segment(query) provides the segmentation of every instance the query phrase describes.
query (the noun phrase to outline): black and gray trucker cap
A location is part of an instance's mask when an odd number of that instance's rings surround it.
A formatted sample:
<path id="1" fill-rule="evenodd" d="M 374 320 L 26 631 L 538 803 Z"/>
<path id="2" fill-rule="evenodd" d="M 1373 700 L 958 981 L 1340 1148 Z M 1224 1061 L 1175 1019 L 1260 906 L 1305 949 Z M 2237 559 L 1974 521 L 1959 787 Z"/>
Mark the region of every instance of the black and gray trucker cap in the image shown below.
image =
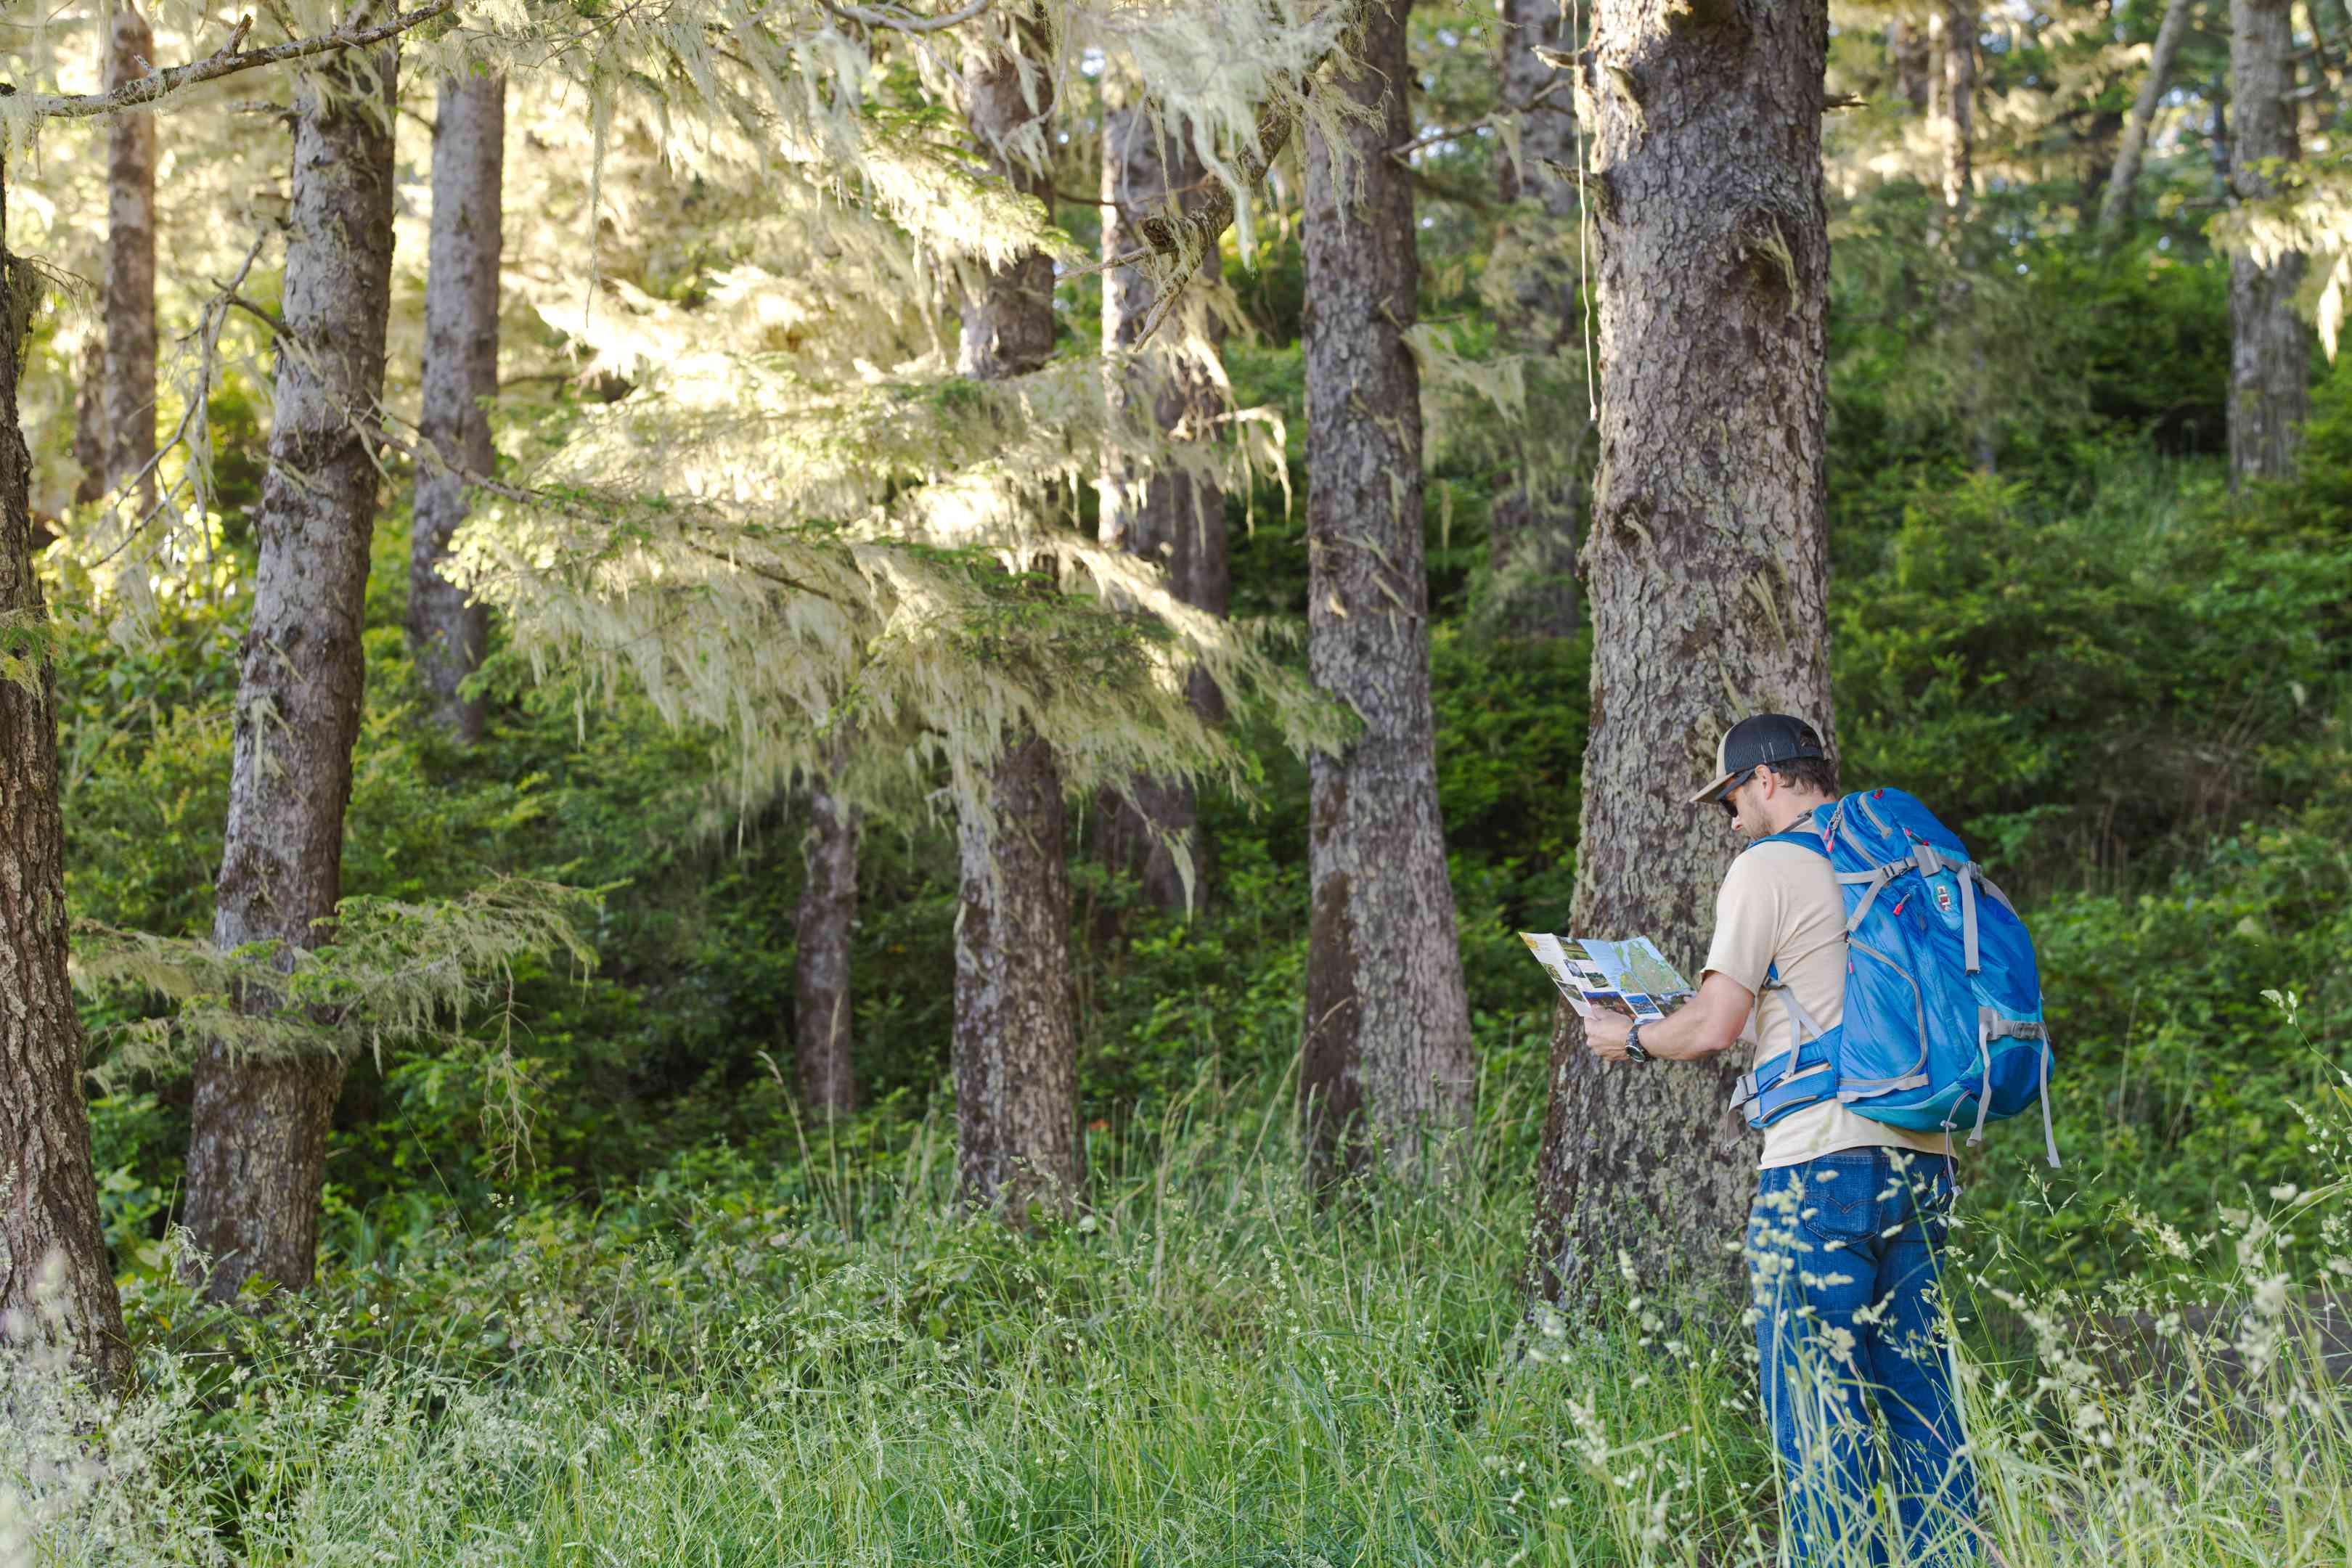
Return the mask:
<path id="1" fill-rule="evenodd" d="M 1827 755 L 1818 732 L 1808 723 L 1791 715 L 1769 713 L 1752 716 L 1734 725 L 1721 736 L 1717 752 L 1718 776 L 1690 798 L 1691 805 L 1717 801 L 1727 790 L 1749 774 L 1759 765 Z"/>

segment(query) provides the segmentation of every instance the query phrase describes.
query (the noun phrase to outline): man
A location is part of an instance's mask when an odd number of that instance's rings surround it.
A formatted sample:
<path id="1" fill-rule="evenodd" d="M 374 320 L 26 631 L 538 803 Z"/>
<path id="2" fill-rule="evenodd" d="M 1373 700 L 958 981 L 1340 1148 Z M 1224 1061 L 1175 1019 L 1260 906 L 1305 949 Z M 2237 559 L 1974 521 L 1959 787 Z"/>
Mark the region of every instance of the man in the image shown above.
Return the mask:
<path id="1" fill-rule="evenodd" d="M 1783 1468 L 1784 1540 L 1796 1562 L 1880 1564 L 1888 1559 L 1870 1498 L 1881 1480 L 1869 1405 L 1885 1425 L 1906 1562 L 1942 1564 L 1974 1561 L 1975 1476 L 1966 1452 L 1938 1303 L 1938 1258 L 1955 1189 L 1948 1132 L 1919 1133 L 1861 1118 L 1832 1098 L 1788 1113 L 1764 1130 L 1759 1191 L 1747 1237 L 1762 1401 Z M 1589 1048 L 1628 1071 L 1664 1071 L 1751 1040 L 1759 1065 L 1842 1022 L 1846 957 L 1844 906 L 1828 858 L 1798 843 L 1756 844 L 1735 859 L 1718 896 L 1716 927 L 1696 996 L 1667 1019 L 1643 1025 L 1607 1014 L 1586 1022 Z M 1691 798 L 1694 805 L 1720 805 L 1748 841 L 1810 825 L 1812 809 L 1837 798 L 1836 767 L 1813 728 L 1793 716 L 1766 713 L 1740 721 L 1721 739 L 1717 777 Z"/>

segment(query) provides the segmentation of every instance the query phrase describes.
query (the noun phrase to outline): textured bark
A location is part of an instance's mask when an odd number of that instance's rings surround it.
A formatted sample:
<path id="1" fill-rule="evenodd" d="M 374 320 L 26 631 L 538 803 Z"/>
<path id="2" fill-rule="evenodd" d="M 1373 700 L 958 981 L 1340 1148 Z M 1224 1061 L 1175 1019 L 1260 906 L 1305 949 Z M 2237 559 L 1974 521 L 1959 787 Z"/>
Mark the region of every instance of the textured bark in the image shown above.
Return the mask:
<path id="1" fill-rule="evenodd" d="M 856 1107 L 850 955 L 852 933 L 856 914 L 859 820 L 857 810 L 821 784 L 812 792 L 810 825 L 803 845 L 804 878 L 795 918 L 795 1043 L 798 1086 L 803 1104 L 814 1114 L 827 1119 L 848 1115 Z"/>
<path id="2" fill-rule="evenodd" d="M 1311 759 L 1311 904 L 1301 1101 L 1320 1176 L 1328 1180 L 1379 1147 L 1396 1170 L 1415 1169 L 1433 1139 L 1465 1125 L 1472 1104 L 1475 1058 L 1435 785 L 1423 532 L 1422 439 L 1417 368 L 1402 337 L 1416 317 L 1417 262 L 1408 173 L 1385 151 L 1408 140 L 1407 0 L 1365 11 L 1355 77 L 1327 83 L 1373 112 L 1346 121 L 1346 159 L 1312 128 L 1307 140 L 1304 351 L 1308 417 L 1309 665 L 1314 681 L 1362 716 L 1363 731 L 1343 755 Z"/>
<path id="3" fill-rule="evenodd" d="M 274 938 L 290 948 L 316 945 L 340 896 L 340 859 L 364 678 L 362 639 L 370 537 L 376 507 L 376 471 L 361 430 L 382 390 L 393 239 L 393 49 L 335 56 L 299 94 L 283 317 L 289 343 L 278 354 L 270 457 L 257 521 L 259 557 L 250 623 L 243 643 L 224 853 L 213 938 L 222 949 Z M 195 1067 L 186 1222 L 213 1268 L 205 1289 L 216 1300 L 231 1300 L 252 1276 L 299 1289 L 313 1277 L 326 1129 L 346 1065 L 339 1056 L 232 1057 L 215 1045 L 201 1051 Z M 243 1005 L 266 1010 L 276 998 L 248 993 Z"/>
<path id="4" fill-rule="evenodd" d="M 66 1341 L 101 1387 L 118 1386 L 129 1366 L 123 1321 L 101 1226 L 81 1076 L 83 1041 L 68 979 L 54 668 L 45 647 L 49 618 L 35 567 L 29 499 L 31 463 L 17 416 L 24 334 L 31 311 L 32 273 L 0 244 L 0 1339 Z M 0 171 L 0 235 L 5 235 L 5 171 Z"/>
<path id="5" fill-rule="evenodd" d="M 1979 16 L 1973 0 L 1937 0 L 1927 20 L 1930 49 L 1929 112 L 1939 150 L 1938 177 L 1945 205 L 1956 217 L 1964 216 L 1972 193 L 1973 121 Z"/>
<path id="6" fill-rule="evenodd" d="M 1517 121 L 1518 155 L 1502 161 L 1499 193 L 1506 203 L 1530 203 L 1537 210 L 1505 226 L 1496 243 L 1492 269 L 1507 279 L 1498 321 L 1507 347 L 1527 357 L 1536 373 L 1528 420 L 1516 428 L 1514 473 L 1490 512 L 1489 549 L 1497 627 L 1511 636 L 1559 637 L 1574 632 L 1578 615 L 1574 559 L 1578 524 L 1586 502 L 1580 477 L 1592 437 L 1578 267 L 1580 205 L 1574 174 L 1580 157 L 1570 76 L 1537 56 L 1536 48 L 1572 54 L 1579 43 L 1558 0 L 1504 0 L 1498 67 L 1501 102 Z"/>
<path id="7" fill-rule="evenodd" d="M 1040 369 L 1052 353 L 1054 268 L 1049 256 L 1032 250 L 992 273 L 962 300 L 959 369 L 978 381 L 1002 379 Z M 989 167 L 1020 195 L 1051 206 L 1054 195 L 1050 174 L 1007 160 L 1000 149 L 1032 121 L 1048 119 L 1053 111 L 1052 79 L 1044 63 L 1043 23 L 1034 12 L 1024 11 L 1013 25 L 1015 44 L 1038 73 L 1034 106 L 1022 90 L 1020 67 L 1012 54 L 999 53 L 967 78 L 967 118 Z"/>
<path id="8" fill-rule="evenodd" d="M 961 825 L 962 907 L 958 930 L 954 1050 L 961 1178 L 968 1200 L 1018 1220 L 1032 1205 L 1066 1211 L 1077 1197 L 1084 1165 L 1076 1131 L 1076 1037 L 1070 994 L 1068 880 L 1064 858 L 1065 811 L 1060 777 L 1049 745 L 1033 737 L 1009 752 L 993 777 L 994 826 L 967 811 Z"/>
<path id="9" fill-rule="evenodd" d="M 457 470 L 486 476 L 496 464 L 486 403 L 497 394 L 505 81 L 500 76 L 444 79 L 435 132 L 420 436 Z M 484 721 L 482 702 L 459 695 L 459 684 L 478 668 L 488 642 L 488 610 L 442 576 L 451 538 L 467 513 L 468 493 L 459 473 L 427 463 L 418 466 L 412 525 L 407 635 L 441 721 L 464 743 L 479 741 Z"/>
<path id="10" fill-rule="evenodd" d="M 1014 737 L 992 782 L 993 815 L 967 808 L 961 819 L 961 907 L 958 927 L 954 1062 L 958 1101 L 960 1172 L 967 1200 L 1019 1221 L 1033 1204 L 1066 1209 L 1076 1202 L 1084 1172 L 1076 1132 L 1076 1049 L 1069 952 L 1070 895 L 1065 857 L 1066 818 L 1059 772 L 1049 746 L 1033 737 Z M 1034 251 L 991 275 L 963 302 L 960 367 L 981 381 L 1038 370 L 1051 353 L 1053 268 L 1050 258 Z M 1013 130 L 1052 112 L 1051 75 L 1040 69 L 1034 105 L 1024 97 L 1015 61 L 1003 54 L 968 77 L 970 124 L 996 169 L 1019 193 L 1051 205 L 1051 181 L 1040 171 L 1009 163 L 997 151 Z M 1045 54 L 1039 20 L 1030 12 L 1014 22 L 1014 45 L 1035 61 Z"/>
<path id="11" fill-rule="evenodd" d="M 2294 308 L 2308 263 L 2301 253 L 2292 253 L 2267 266 L 2243 255 L 2232 255 L 2231 267 L 2231 378 L 2229 421 L 2231 482 L 2284 476 L 2292 471 L 2309 406 L 2308 330 Z M 2268 196 L 2276 187 L 2272 161 L 2292 161 L 2299 155 L 2290 0 L 2231 0 L 2230 189 L 2234 201 Z"/>
<path id="12" fill-rule="evenodd" d="M 2121 137 L 2116 162 L 2102 196 L 2098 221 L 2101 231 L 2112 236 L 2129 217 L 2134 193 L 2154 116 L 2167 89 L 2173 62 L 2185 36 L 2194 0 L 2168 0 L 2152 49 L 2148 72 Z"/>
<path id="13" fill-rule="evenodd" d="M 1594 525 L 1583 558 L 1595 641 L 1573 930 L 1610 936 L 1648 934 L 1694 977 L 1704 954 L 1716 892 L 1737 844 L 1720 810 L 1685 804 L 1711 772 L 1720 731 L 1756 710 L 1794 711 L 1830 733 L 1824 520 L 1828 251 L 1820 130 L 1827 33 L 1824 0 L 1744 0 L 1694 11 L 1674 0 L 1607 0 L 1597 11 L 1600 290 L 1603 399 Z M 1549 1297 L 1585 1291 L 1625 1247 L 1646 1280 L 1670 1273 L 1728 1287 L 1758 1146 L 1727 1106 L 1740 1062 L 1605 1066 L 1589 1054 L 1575 1014 L 1559 1009 L 1532 1243 L 1533 1284 Z"/>
<path id="14" fill-rule="evenodd" d="M 1099 485 L 1101 540 L 1163 564 L 1171 592 L 1183 603 L 1223 616 L 1229 607 L 1230 584 L 1224 498 L 1218 487 L 1166 470 L 1143 480 L 1139 496 L 1124 472 L 1113 471 Z M 1104 125 L 1102 196 L 1106 203 L 1101 247 L 1107 260 L 1145 247 L 1138 222 L 1207 178 L 1188 141 L 1159 132 L 1142 109 L 1130 107 L 1108 111 Z M 1132 789 L 1139 810 L 1115 796 L 1107 797 L 1101 817 L 1104 861 L 1135 874 L 1150 901 L 1169 911 L 1186 908 L 1187 890 L 1170 841 L 1189 843 L 1197 878 L 1205 856 L 1193 790 L 1184 782 L 1138 776 Z M 1222 404 L 1204 366 L 1163 332 L 1152 357 L 1133 368 L 1122 395 L 1150 401 L 1159 426 L 1183 438 L 1203 439 Z M 1104 275 L 1103 340 L 1107 352 L 1130 348 L 1138 342 L 1154 303 L 1150 284 L 1138 267 Z M 1223 697 L 1206 672 L 1194 671 L 1188 692 L 1194 710 L 1213 722 L 1224 717 Z M 1201 352 L 1218 353 L 1224 336 L 1222 321 L 1194 300 L 1191 324 Z"/>
<path id="15" fill-rule="evenodd" d="M 122 486 L 153 457 L 156 438 L 155 191 L 158 128 L 152 113 L 131 112 L 115 115 L 109 126 L 109 230 L 105 311 L 107 348 L 106 418 L 108 438 L 107 481 L 110 488 Z M 114 15 L 104 80 L 109 90 L 149 74 L 155 51 L 151 29 L 127 0 L 121 0 Z M 139 484 L 137 503 L 142 513 L 155 503 L 152 474 Z"/>

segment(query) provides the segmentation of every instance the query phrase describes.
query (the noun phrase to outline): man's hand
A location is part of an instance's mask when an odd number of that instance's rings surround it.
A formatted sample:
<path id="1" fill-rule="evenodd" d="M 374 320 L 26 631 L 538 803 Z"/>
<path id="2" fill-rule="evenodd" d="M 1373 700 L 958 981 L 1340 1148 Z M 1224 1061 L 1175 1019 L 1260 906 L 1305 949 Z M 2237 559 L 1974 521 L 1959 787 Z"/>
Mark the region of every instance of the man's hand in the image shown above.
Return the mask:
<path id="1" fill-rule="evenodd" d="M 1584 1025 L 1588 1047 L 1595 1056 L 1605 1061 L 1619 1062 L 1629 1060 L 1626 1046 L 1633 1020 L 1620 1014 L 1604 1011 L 1586 1020 Z"/>
<path id="2" fill-rule="evenodd" d="M 1643 1025 L 1643 1049 L 1653 1059 L 1662 1061 L 1696 1061 L 1734 1046 L 1754 1000 L 1748 990 L 1718 971 L 1706 973 L 1696 998 L 1665 1017 Z M 1598 1058 L 1610 1062 L 1629 1061 L 1624 1046 L 1633 1020 L 1621 1014 L 1607 1011 L 1584 1022 L 1588 1047 Z"/>

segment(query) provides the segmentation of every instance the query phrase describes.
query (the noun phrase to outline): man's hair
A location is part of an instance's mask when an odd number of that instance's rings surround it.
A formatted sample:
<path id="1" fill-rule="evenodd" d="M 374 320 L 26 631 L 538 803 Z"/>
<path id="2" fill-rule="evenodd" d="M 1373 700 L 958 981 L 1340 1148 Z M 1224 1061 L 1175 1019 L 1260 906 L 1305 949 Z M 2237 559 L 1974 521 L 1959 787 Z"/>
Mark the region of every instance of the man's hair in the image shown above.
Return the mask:
<path id="1" fill-rule="evenodd" d="M 1837 766 L 1835 757 L 1824 755 L 1817 758 L 1798 758 L 1765 764 L 1784 785 L 1801 786 L 1832 798 L 1839 795 Z"/>

